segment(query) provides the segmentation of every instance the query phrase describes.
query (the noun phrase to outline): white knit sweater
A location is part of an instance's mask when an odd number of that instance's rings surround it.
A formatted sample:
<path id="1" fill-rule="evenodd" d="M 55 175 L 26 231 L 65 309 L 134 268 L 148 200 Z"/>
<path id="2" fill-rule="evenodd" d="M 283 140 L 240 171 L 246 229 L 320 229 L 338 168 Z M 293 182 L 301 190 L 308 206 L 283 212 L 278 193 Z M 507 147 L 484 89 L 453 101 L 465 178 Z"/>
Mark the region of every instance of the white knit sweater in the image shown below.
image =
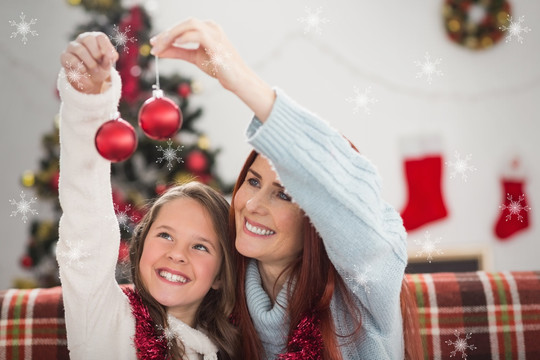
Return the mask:
<path id="1" fill-rule="evenodd" d="M 119 225 L 114 210 L 110 177 L 110 162 L 100 157 L 94 145 L 94 138 L 97 130 L 116 110 L 121 92 L 121 80 L 116 70 L 111 70 L 112 85 L 110 89 L 100 95 L 87 95 L 75 90 L 66 80 L 65 72 L 61 70 L 58 80 L 58 87 L 62 101 L 60 113 L 60 170 L 59 197 L 63 212 L 60 222 L 57 258 L 60 268 L 68 343 L 71 358 L 76 360 L 107 359 L 137 359 L 134 345 L 135 323 L 129 300 L 115 280 L 115 268 L 118 255 L 120 239 Z M 217 360 L 217 348 L 205 334 L 188 326 L 169 315 L 170 327 L 184 344 L 186 351 L 185 360 Z"/>

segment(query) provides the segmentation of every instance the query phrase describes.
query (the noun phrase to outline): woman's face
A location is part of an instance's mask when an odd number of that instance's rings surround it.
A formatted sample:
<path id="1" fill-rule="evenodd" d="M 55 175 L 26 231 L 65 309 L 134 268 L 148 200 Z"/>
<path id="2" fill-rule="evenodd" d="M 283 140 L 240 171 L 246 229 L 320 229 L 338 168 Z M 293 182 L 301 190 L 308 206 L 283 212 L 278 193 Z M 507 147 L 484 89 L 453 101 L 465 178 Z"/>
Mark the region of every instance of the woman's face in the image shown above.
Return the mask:
<path id="1" fill-rule="evenodd" d="M 200 303 L 211 287 L 216 288 L 220 285 L 217 279 L 222 260 L 222 253 L 219 240 L 207 210 L 198 202 L 189 198 L 178 198 L 163 205 L 150 228 L 145 240 L 144 246 L 139 265 L 139 269 L 142 280 L 151 295 L 160 303 L 168 308 L 169 313 L 188 323 L 194 315 Z"/>
<path id="2" fill-rule="evenodd" d="M 246 178 L 239 188 L 234 199 L 236 234 L 236 249 L 244 256 L 256 259 L 265 264 L 285 267 L 294 260 L 301 251 L 303 246 L 302 233 L 302 222 L 304 214 L 297 204 L 293 203 L 278 180 L 276 174 L 271 168 L 269 162 L 261 156 L 257 156 L 247 173 Z"/>

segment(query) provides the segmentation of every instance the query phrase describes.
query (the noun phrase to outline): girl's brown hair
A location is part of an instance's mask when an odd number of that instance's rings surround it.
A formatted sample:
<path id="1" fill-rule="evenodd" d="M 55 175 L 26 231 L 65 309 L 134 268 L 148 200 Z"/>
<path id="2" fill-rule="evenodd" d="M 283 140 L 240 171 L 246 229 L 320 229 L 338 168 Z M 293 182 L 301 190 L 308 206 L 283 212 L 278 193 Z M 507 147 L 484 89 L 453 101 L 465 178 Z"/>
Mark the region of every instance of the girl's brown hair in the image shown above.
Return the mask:
<path id="1" fill-rule="evenodd" d="M 207 210 L 219 240 L 223 256 L 221 267 L 218 275 L 221 285 L 218 289 L 210 289 L 200 305 L 196 315 L 196 325 L 206 333 L 219 349 L 219 358 L 225 360 L 238 358 L 237 354 L 239 343 L 237 329 L 230 323 L 229 318 L 234 306 L 235 300 L 236 272 L 228 236 L 228 220 L 229 204 L 219 193 L 210 187 L 195 181 L 170 188 L 153 202 L 134 232 L 130 246 L 131 273 L 134 285 L 146 305 L 153 320 L 158 328 L 168 328 L 167 308 L 155 300 L 147 290 L 140 276 L 139 265 L 143 250 L 146 237 L 162 206 L 170 201 L 181 198 L 190 198 L 200 203 Z M 180 359 L 184 353 L 184 348 L 176 342 L 172 342 L 169 352 L 169 356 L 174 359 Z"/>
<path id="2" fill-rule="evenodd" d="M 320 320 L 320 330 L 324 346 L 322 360 L 338 360 L 342 359 L 338 338 L 330 308 L 330 304 L 332 297 L 335 292 L 342 294 L 348 312 L 355 323 L 355 331 L 347 336 L 351 342 L 358 336 L 361 329 L 360 316 L 360 309 L 356 306 L 353 296 L 327 255 L 323 242 L 307 216 L 303 221 L 303 250 L 298 257 L 282 272 L 281 277 L 287 272 L 294 281 L 290 281 L 289 285 L 295 283 L 294 288 L 288 287 L 288 303 L 287 312 L 290 318 L 288 337 L 290 339 L 294 330 L 305 315 L 314 312 Z M 236 252 L 236 260 L 238 271 L 237 300 L 234 312 L 242 340 L 242 353 L 245 359 L 256 360 L 263 360 L 263 347 L 256 330 L 251 320 L 246 300 L 245 277 L 247 265 L 250 259 Z M 422 346 L 419 335 L 415 299 L 411 296 L 404 278 L 400 296 L 403 321 L 405 346 L 406 350 L 405 359 L 410 360 L 422 359 Z M 258 154 L 253 150 L 248 157 L 240 173 L 233 192 L 233 200 L 237 191 L 244 181 L 248 170 L 255 160 Z M 236 239 L 234 200 L 229 213 L 229 230 L 231 239 Z"/>

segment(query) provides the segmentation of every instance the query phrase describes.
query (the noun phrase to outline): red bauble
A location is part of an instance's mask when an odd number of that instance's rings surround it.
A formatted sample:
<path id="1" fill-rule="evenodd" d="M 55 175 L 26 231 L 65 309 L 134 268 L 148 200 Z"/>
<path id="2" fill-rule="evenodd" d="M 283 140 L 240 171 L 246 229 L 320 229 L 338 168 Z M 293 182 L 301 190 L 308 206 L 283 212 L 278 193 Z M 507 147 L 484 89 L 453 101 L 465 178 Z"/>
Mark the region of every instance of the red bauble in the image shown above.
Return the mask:
<path id="1" fill-rule="evenodd" d="M 28 269 L 32 267 L 33 265 L 33 261 L 30 255 L 24 255 L 21 259 L 21 265 L 26 269 Z"/>
<path id="2" fill-rule="evenodd" d="M 95 137 L 95 145 L 100 155 L 111 162 L 120 162 L 125 160 L 131 156 L 137 147 L 137 137 L 134 128 L 126 121 L 119 117 L 102 124 L 98 130 Z"/>
<path id="3" fill-rule="evenodd" d="M 208 163 L 208 161 L 204 153 L 198 150 L 194 150 L 188 154 L 186 161 L 186 166 L 191 172 L 195 173 L 199 173 L 203 172 L 207 169 Z"/>
<path id="4" fill-rule="evenodd" d="M 171 100 L 162 96 L 162 90 L 155 90 L 152 98 L 145 101 L 139 112 L 139 125 L 145 134 L 150 138 L 156 140 L 165 140 L 173 137 L 182 125 L 182 115 L 177 105 Z"/>
<path id="5" fill-rule="evenodd" d="M 187 83 L 182 83 L 178 86 L 177 90 L 179 95 L 183 98 L 187 98 L 191 93 L 191 88 L 189 84 Z"/>

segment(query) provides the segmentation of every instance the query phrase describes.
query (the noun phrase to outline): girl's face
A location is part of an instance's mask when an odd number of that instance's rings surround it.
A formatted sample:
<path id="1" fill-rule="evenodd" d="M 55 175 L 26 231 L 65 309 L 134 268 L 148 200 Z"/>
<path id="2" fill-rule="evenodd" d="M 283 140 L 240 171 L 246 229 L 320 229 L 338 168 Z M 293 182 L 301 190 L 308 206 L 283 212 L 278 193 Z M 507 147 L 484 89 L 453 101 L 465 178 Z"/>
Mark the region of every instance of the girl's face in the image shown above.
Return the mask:
<path id="1" fill-rule="evenodd" d="M 265 264 L 277 266 L 283 268 L 293 261 L 301 251 L 303 246 L 302 233 L 302 222 L 304 215 L 303 211 L 295 204 L 291 202 L 290 196 L 286 194 L 285 190 L 278 180 L 268 161 L 261 156 L 257 156 L 247 173 L 246 178 L 239 188 L 234 199 L 236 231 L 236 249 L 244 256 L 256 259 Z"/>
<path id="2" fill-rule="evenodd" d="M 161 304 L 167 307 L 169 313 L 183 321 L 189 325 L 193 325 L 193 319 L 200 303 L 211 288 L 217 289 L 220 285 L 216 279 L 220 269 L 222 258 L 220 243 L 207 210 L 198 202 L 189 198 L 179 198 L 164 204 L 159 211 L 146 237 L 139 265 L 141 278 L 150 294 Z"/>

